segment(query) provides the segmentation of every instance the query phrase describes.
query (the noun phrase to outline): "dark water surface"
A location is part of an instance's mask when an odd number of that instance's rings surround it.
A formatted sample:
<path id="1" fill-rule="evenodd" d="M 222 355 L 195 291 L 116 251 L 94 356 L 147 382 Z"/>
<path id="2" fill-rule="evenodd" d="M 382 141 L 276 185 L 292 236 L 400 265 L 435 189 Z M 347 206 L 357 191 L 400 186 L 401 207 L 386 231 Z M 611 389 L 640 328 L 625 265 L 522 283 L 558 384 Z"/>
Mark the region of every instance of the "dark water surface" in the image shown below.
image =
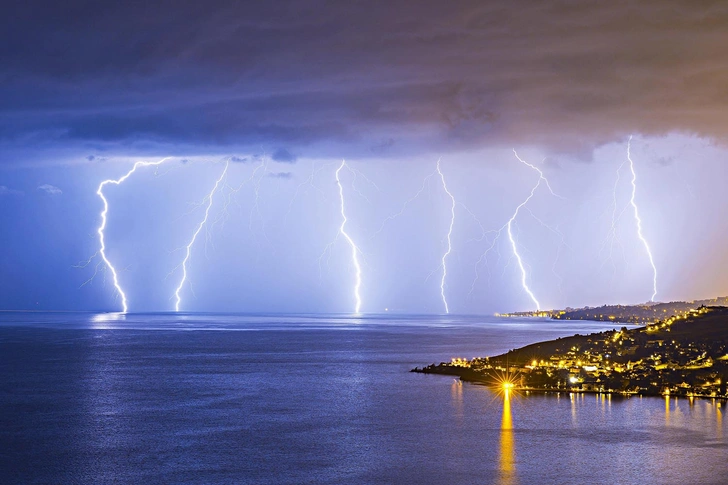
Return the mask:
<path id="1" fill-rule="evenodd" d="M 452 378 L 407 373 L 412 367 L 457 357 L 490 355 L 540 340 L 612 328 L 601 323 L 501 320 L 489 317 L 391 317 L 355 319 L 326 316 L 136 315 L 120 317 L 86 314 L 0 313 L 0 484 L 233 484 L 374 483 L 413 484 L 570 483 L 728 484 L 728 442 L 721 403 L 708 400 L 621 399 L 595 396 L 501 396 L 481 386 L 462 384 Z"/>

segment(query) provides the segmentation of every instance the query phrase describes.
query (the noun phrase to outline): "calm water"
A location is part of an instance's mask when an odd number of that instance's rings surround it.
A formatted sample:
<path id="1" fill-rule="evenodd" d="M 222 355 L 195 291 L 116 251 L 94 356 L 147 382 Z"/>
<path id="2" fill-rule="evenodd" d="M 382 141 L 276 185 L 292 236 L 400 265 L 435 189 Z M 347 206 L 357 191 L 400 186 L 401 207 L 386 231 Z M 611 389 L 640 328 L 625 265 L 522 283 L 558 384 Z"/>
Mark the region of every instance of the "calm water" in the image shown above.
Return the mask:
<path id="1" fill-rule="evenodd" d="M 354 319 L 310 316 L 134 315 L 122 319 L 86 314 L 0 314 L 0 483 L 96 484 L 169 483 L 221 484 L 386 483 L 398 484 L 585 483 L 723 484 L 728 482 L 728 437 L 722 417 L 726 407 L 712 401 L 667 401 L 657 398 L 610 399 L 593 396 L 500 396 L 483 387 L 459 383 L 454 378 L 407 373 L 411 367 L 461 357 L 489 355 L 539 340 L 612 328 L 603 324 L 502 320 L 485 317 L 430 317 Z"/>

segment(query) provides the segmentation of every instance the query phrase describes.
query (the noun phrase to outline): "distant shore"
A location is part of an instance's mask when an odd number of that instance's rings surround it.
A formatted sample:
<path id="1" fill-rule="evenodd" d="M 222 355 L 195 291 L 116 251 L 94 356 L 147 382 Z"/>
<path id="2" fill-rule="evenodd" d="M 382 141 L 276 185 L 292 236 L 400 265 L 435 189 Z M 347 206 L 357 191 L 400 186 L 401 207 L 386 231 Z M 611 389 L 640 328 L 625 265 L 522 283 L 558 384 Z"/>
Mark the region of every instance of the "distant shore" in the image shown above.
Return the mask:
<path id="1" fill-rule="evenodd" d="M 469 360 L 459 359 L 412 369 L 416 373 L 456 376 L 464 381 L 523 392 L 546 393 L 579 393 L 630 396 L 661 396 L 727 400 L 728 396 L 728 307 L 701 307 L 684 314 L 680 314 L 643 327 L 616 330 L 561 338 L 537 343 L 496 356 Z"/>
<path id="2" fill-rule="evenodd" d="M 534 317 L 539 318 L 549 318 L 557 320 L 584 320 L 636 325 L 642 325 L 659 322 L 669 317 L 684 316 L 701 307 L 714 306 L 728 306 L 728 297 L 716 297 L 718 298 L 686 301 L 677 301 L 662 303 L 647 302 L 643 304 L 629 305 L 605 305 L 598 307 L 566 308 L 559 310 L 543 310 L 519 312 L 496 313 L 497 317 L 514 318 Z"/>

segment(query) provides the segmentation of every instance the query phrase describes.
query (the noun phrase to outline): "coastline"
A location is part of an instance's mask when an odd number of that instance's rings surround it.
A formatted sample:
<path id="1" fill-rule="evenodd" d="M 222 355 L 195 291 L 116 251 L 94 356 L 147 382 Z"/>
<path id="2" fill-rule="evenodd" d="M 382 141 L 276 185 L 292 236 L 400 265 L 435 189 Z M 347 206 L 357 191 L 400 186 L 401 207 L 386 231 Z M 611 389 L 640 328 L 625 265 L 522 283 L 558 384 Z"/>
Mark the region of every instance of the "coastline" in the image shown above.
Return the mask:
<path id="1" fill-rule="evenodd" d="M 671 397 L 728 400 L 728 307 L 702 307 L 684 315 L 674 316 L 646 326 L 564 337 L 532 344 L 495 356 L 470 359 L 457 359 L 410 370 L 416 373 L 456 376 L 463 381 L 519 392 L 601 394 L 615 396 Z"/>
<path id="2" fill-rule="evenodd" d="M 704 394 L 682 393 L 646 393 L 625 391 L 590 389 L 583 389 L 575 387 L 558 389 L 548 388 L 541 388 L 524 386 L 512 385 L 505 387 L 495 377 L 493 380 L 487 381 L 481 378 L 470 378 L 456 374 L 447 372 L 430 371 L 425 368 L 416 368 L 409 371 L 415 373 L 453 377 L 459 377 L 459 380 L 469 384 L 487 387 L 497 391 L 502 391 L 506 390 L 520 394 L 527 395 L 532 394 L 555 395 L 600 395 L 627 399 L 636 397 L 663 398 L 670 399 L 674 398 L 691 400 L 696 399 L 728 402 L 728 396 L 715 396 Z"/>

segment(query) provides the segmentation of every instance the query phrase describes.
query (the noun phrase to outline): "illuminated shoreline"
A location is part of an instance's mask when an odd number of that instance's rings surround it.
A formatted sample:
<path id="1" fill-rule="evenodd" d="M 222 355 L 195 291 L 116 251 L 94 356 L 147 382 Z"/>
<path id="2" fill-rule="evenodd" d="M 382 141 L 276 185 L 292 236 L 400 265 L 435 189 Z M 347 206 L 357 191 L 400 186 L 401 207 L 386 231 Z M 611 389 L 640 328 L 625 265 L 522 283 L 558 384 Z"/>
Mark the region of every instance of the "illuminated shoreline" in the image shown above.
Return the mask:
<path id="1" fill-rule="evenodd" d="M 412 372 L 456 376 L 464 381 L 499 387 L 506 385 L 519 392 L 550 393 L 578 393 L 628 396 L 662 396 L 728 400 L 728 307 L 702 307 L 685 315 L 674 316 L 647 326 L 565 337 L 533 344 L 497 356 L 471 359 L 455 358 L 448 362 L 412 369 Z"/>

